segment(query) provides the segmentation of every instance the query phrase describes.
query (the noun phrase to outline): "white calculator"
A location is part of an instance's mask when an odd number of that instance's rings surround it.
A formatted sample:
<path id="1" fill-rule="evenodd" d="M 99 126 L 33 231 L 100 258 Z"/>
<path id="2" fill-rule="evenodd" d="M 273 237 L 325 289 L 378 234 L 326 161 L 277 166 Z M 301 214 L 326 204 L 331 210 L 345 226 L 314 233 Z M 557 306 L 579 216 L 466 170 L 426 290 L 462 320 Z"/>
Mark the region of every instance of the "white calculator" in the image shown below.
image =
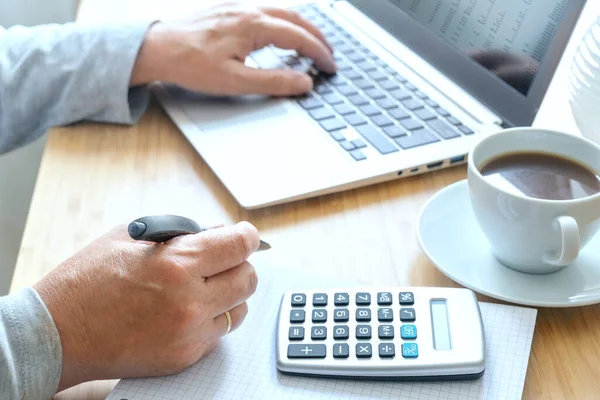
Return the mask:
<path id="1" fill-rule="evenodd" d="M 323 291 L 302 291 L 286 293 L 282 298 L 278 317 L 276 347 L 277 368 L 283 373 L 357 379 L 443 380 L 476 379 L 483 375 L 485 368 L 485 346 L 483 322 L 476 296 L 471 290 L 458 288 L 406 287 L 402 288 L 352 289 L 339 289 Z"/>

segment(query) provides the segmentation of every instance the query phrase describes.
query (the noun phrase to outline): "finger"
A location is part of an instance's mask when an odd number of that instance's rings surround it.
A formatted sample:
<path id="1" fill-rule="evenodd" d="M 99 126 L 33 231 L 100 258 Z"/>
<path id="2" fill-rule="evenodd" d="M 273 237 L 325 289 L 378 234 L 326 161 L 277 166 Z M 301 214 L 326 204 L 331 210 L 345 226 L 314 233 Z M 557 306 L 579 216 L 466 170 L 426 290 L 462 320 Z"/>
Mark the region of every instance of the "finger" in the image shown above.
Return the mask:
<path id="1" fill-rule="evenodd" d="M 211 316 L 214 317 L 244 302 L 255 292 L 258 282 L 258 277 L 255 269 L 249 262 L 245 262 L 240 265 L 206 279 L 204 283 L 209 297 L 206 299 L 211 308 L 212 314 Z"/>
<path id="2" fill-rule="evenodd" d="M 292 96 L 305 94 L 313 89 L 313 80 L 305 73 L 291 70 L 281 69 L 257 69 L 248 67 L 240 63 L 236 63 L 230 67 L 230 74 L 236 78 L 236 82 L 232 87 L 232 94 L 256 94 L 278 96 Z"/>
<path id="3" fill-rule="evenodd" d="M 255 23 L 253 32 L 255 47 L 259 49 L 271 44 L 283 49 L 290 49 L 295 50 L 302 56 L 312 59 L 316 68 L 324 72 L 332 74 L 336 72 L 336 66 L 332 54 L 323 42 L 319 40 L 312 34 L 302 27 L 282 19 L 266 16 Z"/>
<path id="4" fill-rule="evenodd" d="M 191 273 L 205 278 L 215 275 L 241 264 L 254 252 L 259 248 L 260 240 L 257 229 L 248 222 L 241 222 L 233 226 L 207 230 L 197 234 L 181 236 L 170 240 L 167 245 L 173 259 L 180 264 L 190 268 Z"/>
<path id="5" fill-rule="evenodd" d="M 330 52 L 333 52 L 333 47 L 329 43 L 319 28 L 296 12 L 292 10 L 285 9 L 273 7 L 262 7 L 261 10 L 266 14 L 273 17 L 283 19 L 300 26 L 309 32 L 327 46 Z"/>
<path id="6" fill-rule="evenodd" d="M 208 321 L 207 331 L 208 337 L 221 337 L 226 335 L 228 323 L 225 313 L 221 313 L 216 317 Z M 248 307 L 246 302 L 245 302 L 229 310 L 229 312 L 231 319 L 231 328 L 229 334 L 239 328 L 243 322 L 248 312 Z"/>

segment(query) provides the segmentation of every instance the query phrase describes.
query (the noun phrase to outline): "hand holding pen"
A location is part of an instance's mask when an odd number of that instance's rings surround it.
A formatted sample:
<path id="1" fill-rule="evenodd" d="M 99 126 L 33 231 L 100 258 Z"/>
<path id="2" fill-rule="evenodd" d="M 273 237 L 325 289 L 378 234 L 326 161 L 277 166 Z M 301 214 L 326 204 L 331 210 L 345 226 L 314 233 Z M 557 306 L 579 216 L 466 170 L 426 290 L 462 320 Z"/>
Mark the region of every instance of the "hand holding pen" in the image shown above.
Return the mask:
<path id="1" fill-rule="evenodd" d="M 246 260 L 254 251 L 270 247 L 264 242 L 262 246 L 257 228 L 246 222 L 205 230 L 193 221 L 181 217 L 161 216 L 140 218 L 127 226 L 120 226 L 97 239 L 53 270 L 34 286 L 49 311 L 61 337 L 63 359 L 60 385 L 62 389 L 90 380 L 163 375 L 182 371 L 210 352 L 223 336 L 236 329 L 243 321 L 248 311 L 246 300 L 256 291 L 258 280 L 255 268 Z"/>

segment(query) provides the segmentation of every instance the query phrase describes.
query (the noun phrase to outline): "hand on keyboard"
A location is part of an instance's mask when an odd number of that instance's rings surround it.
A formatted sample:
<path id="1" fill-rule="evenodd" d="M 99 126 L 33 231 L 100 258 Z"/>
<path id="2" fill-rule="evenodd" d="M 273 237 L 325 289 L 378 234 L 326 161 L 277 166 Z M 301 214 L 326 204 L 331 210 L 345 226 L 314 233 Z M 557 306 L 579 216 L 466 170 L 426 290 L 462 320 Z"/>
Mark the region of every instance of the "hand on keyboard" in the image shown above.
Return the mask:
<path id="1" fill-rule="evenodd" d="M 336 66 L 332 54 L 332 48 L 317 27 L 294 11 L 275 8 L 261 8 L 231 5 L 225 5 L 214 8 L 191 18 L 169 22 L 158 22 L 150 28 L 138 55 L 130 83 L 134 86 L 157 80 L 176 84 L 191 90 L 218 95 L 234 95 L 254 93 L 283 96 L 303 94 L 313 89 L 313 80 L 304 72 L 291 69 L 276 69 L 268 70 L 248 67 L 244 62 L 249 53 L 269 45 L 292 50 L 313 61 L 316 68 L 326 73 L 336 73 Z"/>

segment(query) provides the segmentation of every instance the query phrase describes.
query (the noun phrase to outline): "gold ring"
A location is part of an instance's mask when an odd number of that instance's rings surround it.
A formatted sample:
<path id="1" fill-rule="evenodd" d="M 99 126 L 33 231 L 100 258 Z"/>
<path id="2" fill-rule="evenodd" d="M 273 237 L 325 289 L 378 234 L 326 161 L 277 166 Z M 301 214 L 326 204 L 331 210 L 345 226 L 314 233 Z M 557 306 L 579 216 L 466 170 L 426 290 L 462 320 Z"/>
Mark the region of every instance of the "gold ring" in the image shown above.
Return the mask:
<path id="1" fill-rule="evenodd" d="M 232 319 L 230 314 L 229 311 L 227 311 L 224 313 L 227 320 L 227 329 L 225 335 L 226 335 L 230 332 L 232 325 Z"/>

